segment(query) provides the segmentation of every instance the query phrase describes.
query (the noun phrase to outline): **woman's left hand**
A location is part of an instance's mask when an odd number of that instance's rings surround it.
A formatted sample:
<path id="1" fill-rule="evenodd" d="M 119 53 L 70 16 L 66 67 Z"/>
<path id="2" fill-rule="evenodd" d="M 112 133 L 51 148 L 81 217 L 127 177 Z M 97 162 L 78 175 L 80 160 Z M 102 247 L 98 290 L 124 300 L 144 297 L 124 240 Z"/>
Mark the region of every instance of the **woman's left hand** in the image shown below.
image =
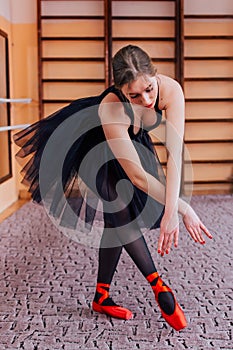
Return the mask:
<path id="1" fill-rule="evenodd" d="M 203 234 L 204 233 L 209 239 L 213 238 L 211 234 L 206 227 L 199 218 L 193 209 L 189 206 L 188 210 L 187 211 L 183 217 L 183 221 L 186 228 L 193 240 L 202 244 L 205 244 L 205 240 Z"/>
<path id="2" fill-rule="evenodd" d="M 173 241 L 176 248 L 178 246 L 179 228 L 179 221 L 178 214 L 176 211 L 172 216 L 165 213 L 161 221 L 160 228 L 160 234 L 158 244 L 158 252 L 162 257 L 165 253 L 169 254 Z"/>

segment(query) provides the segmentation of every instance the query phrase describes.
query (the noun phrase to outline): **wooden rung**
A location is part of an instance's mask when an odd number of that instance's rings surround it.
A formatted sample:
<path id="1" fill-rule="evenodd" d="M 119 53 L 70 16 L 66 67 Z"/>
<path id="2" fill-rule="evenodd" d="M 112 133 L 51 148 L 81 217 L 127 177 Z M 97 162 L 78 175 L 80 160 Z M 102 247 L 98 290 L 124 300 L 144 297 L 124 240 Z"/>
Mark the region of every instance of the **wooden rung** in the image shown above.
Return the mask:
<path id="1" fill-rule="evenodd" d="M 163 161 L 160 161 L 160 164 L 164 167 L 166 167 L 167 166 L 167 162 Z"/>
<path id="2" fill-rule="evenodd" d="M 199 82 L 204 81 L 216 81 L 214 82 L 221 81 L 233 81 L 233 78 L 229 77 L 201 77 L 203 78 L 199 77 L 195 77 L 193 78 L 184 78 L 184 81 L 201 81 Z"/>
<path id="3" fill-rule="evenodd" d="M 42 103 L 52 104 L 55 103 L 59 103 L 57 104 L 62 103 L 70 103 L 74 100 L 70 99 L 42 99 Z"/>
<path id="4" fill-rule="evenodd" d="M 191 119 L 186 119 L 185 122 L 188 123 L 201 123 L 205 122 L 210 123 L 214 123 L 219 122 L 217 123 L 226 122 L 233 122 L 233 118 L 229 117 L 231 118 L 214 118 L 210 119 L 212 118 L 194 119 L 195 118 Z"/>
<path id="5" fill-rule="evenodd" d="M 41 60 L 45 62 L 104 62 L 104 58 L 102 57 L 42 57 Z"/>
<path id="6" fill-rule="evenodd" d="M 233 36 L 231 35 L 188 35 L 184 36 L 184 39 L 187 40 L 232 40 L 233 38 Z"/>
<path id="7" fill-rule="evenodd" d="M 40 18 L 43 20 L 55 20 L 53 19 L 60 20 L 94 20 L 100 20 L 104 19 L 104 16 L 94 16 L 82 15 L 84 16 L 78 15 L 42 15 Z"/>
<path id="8" fill-rule="evenodd" d="M 142 20 L 151 21 L 156 20 L 160 21 L 167 20 L 175 20 L 175 17 L 173 16 L 112 16 L 112 20 Z"/>
<path id="9" fill-rule="evenodd" d="M 233 100 L 232 98 L 218 98 L 212 97 L 214 98 L 188 98 L 184 101 L 189 102 L 232 102 Z"/>
<path id="10" fill-rule="evenodd" d="M 73 36 L 67 37 L 69 36 L 65 37 L 58 36 L 60 37 L 53 36 L 55 37 L 41 37 L 41 40 L 44 41 L 90 41 L 88 40 L 95 41 L 103 41 L 104 39 L 104 37 L 96 36 L 98 37 L 71 37 Z"/>
<path id="11" fill-rule="evenodd" d="M 152 145 L 157 146 L 164 146 L 165 148 L 165 143 L 157 141 L 153 141 L 152 139 Z"/>
<path id="12" fill-rule="evenodd" d="M 213 180 L 215 181 L 209 180 L 204 180 L 200 181 L 184 181 L 184 184 L 193 184 L 191 183 L 196 184 L 226 184 L 230 183 L 231 185 L 232 181 L 233 180 Z"/>
<path id="13" fill-rule="evenodd" d="M 184 160 L 184 164 L 232 164 L 232 160 L 230 159 L 228 160 L 194 160 L 188 161 L 190 160 Z"/>
<path id="14" fill-rule="evenodd" d="M 156 1 L 160 2 L 164 2 L 168 1 L 169 2 L 173 2 L 177 0 L 148 0 L 146 1 L 151 1 L 156 2 Z M 65 1 L 63 0 L 39 0 L 40 2 L 53 1 L 59 1 L 57 2 L 61 1 Z M 142 1 L 140 0 L 134 0 L 134 1 L 138 2 L 136 1 Z M 126 1 L 124 0 L 117 0 L 120 1 Z"/>
<path id="15" fill-rule="evenodd" d="M 174 58 L 167 58 L 159 57 L 161 58 L 157 57 L 159 58 L 151 58 L 152 61 L 156 63 L 157 62 L 174 62 L 177 60 Z"/>
<path id="16" fill-rule="evenodd" d="M 84 79 L 85 78 L 70 79 L 72 78 L 68 79 L 69 78 L 65 79 L 61 78 L 62 79 L 57 78 L 55 79 L 45 78 L 47 79 L 42 79 L 42 82 L 45 83 L 82 83 L 82 82 L 86 83 L 90 82 L 91 83 L 104 83 L 105 81 L 105 79 L 86 78 Z"/>
<path id="17" fill-rule="evenodd" d="M 232 15 L 184 15 L 184 19 L 232 19 L 233 17 Z"/>
<path id="18" fill-rule="evenodd" d="M 206 61 L 211 60 L 233 60 L 233 56 L 187 56 L 183 58 L 185 59 L 183 60 L 208 60 Z"/>
<path id="19" fill-rule="evenodd" d="M 113 37 L 112 40 L 115 41 L 175 41 L 175 38 L 173 37 Z"/>
<path id="20" fill-rule="evenodd" d="M 155 1 L 160 2 L 174 2 L 177 0 L 148 0 L 146 1 L 150 1 L 157 2 Z M 138 1 L 143 1 L 141 0 L 133 0 L 137 2 Z M 126 1 L 124 0 L 117 0 L 120 1 Z M 47 1 L 45 0 L 43 0 L 45 1 Z M 48 1 L 50 0 L 47 0 Z"/>
<path id="21" fill-rule="evenodd" d="M 204 143 L 202 144 L 217 143 L 233 143 L 233 141 L 231 140 L 221 139 L 223 140 L 219 139 L 217 140 L 185 140 L 184 143 L 187 144 L 200 144 Z"/>

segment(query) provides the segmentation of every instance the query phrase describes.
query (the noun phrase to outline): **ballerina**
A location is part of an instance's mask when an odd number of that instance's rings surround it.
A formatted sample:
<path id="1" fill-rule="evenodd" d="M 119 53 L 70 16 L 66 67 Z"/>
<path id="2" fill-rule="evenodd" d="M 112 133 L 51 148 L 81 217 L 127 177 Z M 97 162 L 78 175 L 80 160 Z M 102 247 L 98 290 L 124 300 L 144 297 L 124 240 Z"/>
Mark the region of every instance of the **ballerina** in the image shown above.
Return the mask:
<path id="1" fill-rule="evenodd" d="M 92 227 L 99 199 L 103 202 L 103 213 L 104 227 L 99 249 L 99 262 L 96 291 L 92 305 L 94 311 L 125 320 L 132 318 L 132 311 L 115 303 L 110 296 L 109 290 L 123 247 L 151 286 L 162 315 L 169 325 L 178 331 L 186 327 L 187 323 L 185 316 L 172 291 L 162 280 L 158 273 L 142 232 L 142 228 L 160 228 L 158 243 L 158 254 L 169 254 L 173 244 L 178 247 L 179 225 L 178 213 L 182 215 L 183 221 L 187 230 L 195 242 L 205 243 L 204 234 L 211 240 L 212 236 L 190 205 L 179 198 L 181 163 L 184 127 L 184 96 L 180 85 L 170 77 L 158 74 L 148 54 L 137 46 L 129 45 L 117 51 L 113 59 L 113 68 L 114 84 L 98 96 L 79 99 L 51 116 L 40 121 L 14 135 L 14 140 L 21 148 L 17 155 L 21 157 L 32 155 L 31 159 L 23 169 L 24 175 L 23 182 L 29 185 L 33 200 L 40 203 L 46 191 L 55 188 L 50 205 L 50 213 L 57 217 L 61 215 L 63 224 L 66 220 L 66 207 L 68 202 L 74 213 L 72 223 L 75 228 L 77 218 L 84 212 L 84 221 Z M 67 120 L 77 113 L 73 133 L 84 130 L 73 144 L 64 160 L 62 175 L 62 190 L 67 202 L 63 203 L 55 182 L 61 180 L 57 174 L 46 174 L 46 183 L 45 190 L 41 191 L 40 169 L 42 156 L 46 151 L 47 142 Z M 161 122 L 163 110 L 167 121 L 166 138 L 166 146 L 168 155 L 166 177 L 165 176 L 148 132 L 157 127 Z M 80 191 L 80 179 L 91 192 Z M 64 147 L 61 135 L 65 133 L 59 132 L 59 148 Z M 84 113 L 88 107 L 93 107 L 92 113 Z M 56 164 L 56 157 L 50 155 L 52 164 Z M 90 152 L 91 154 L 86 165 L 85 158 Z M 93 194 L 98 200 L 93 202 Z"/>

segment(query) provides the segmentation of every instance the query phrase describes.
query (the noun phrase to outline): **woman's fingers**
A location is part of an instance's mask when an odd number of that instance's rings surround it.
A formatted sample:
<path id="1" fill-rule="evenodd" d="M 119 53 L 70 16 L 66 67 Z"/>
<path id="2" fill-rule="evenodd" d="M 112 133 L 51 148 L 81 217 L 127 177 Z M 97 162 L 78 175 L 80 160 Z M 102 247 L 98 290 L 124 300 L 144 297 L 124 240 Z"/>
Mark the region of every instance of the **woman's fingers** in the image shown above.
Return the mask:
<path id="1" fill-rule="evenodd" d="M 164 237 L 164 239 L 162 247 L 162 251 L 165 252 L 167 248 L 169 240 L 169 234 L 165 234 Z"/>
<path id="2" fill-rule="evenodd" d="M 166 247 L 166 251 L 165 249 L 166 254 L 169 254 L 170 250 L 171 249 L 174 238 L 174 236 L 176 232 L 178 229 L 175 229 L 174 231 L 169 234 L 169 236 Z"/>
<path id="3" fill-rule="evenodd" d="M 187 214 L 183 216 L 183 221 L 185 225 L 186 228 L 190 234 L 194 241 L 204 244 L 205 242 L 205 240 L 203 236 L 203 232 L 208 238 L 212 239 L 213 238 L 212 236 L 206 227 L 201 221 L 196 214 L 192 208 L 190 206 L 190 210 L 187 213 Z"/>
<path id="4" fill-rule="evenodd" d="M 159 237 L 158 246 L 158 253 L 162 255 L 162 256 L 166 253 L 168 255 L 171 249 L 173 241 L 176 248 L 178 246 L 178 242 L 179 228 L 176 228 L 175 230 L 169 233 L 165 233 L 161 232 Z"/>
<path id="5" fill-rule="evenodd" d="M 202 244 L 206 243 L 205 242 L 204 237 L 203 239 L 202 233 L 200 227 L 201 226 L 196 226 L 198 227 L 194 227 L 194 230 L 196 234 L 197 239 L 198 237 L 198 242 Z"/>
<path id="6" fill-rule="evenodd" d="M 200 227 L 205 234 L 206 234 L 208 238 L 212 239 L 213 237 L 208 230 L 205 225 L 201 222 L 200 225 Z"/>
<path id="7" fill-rule="evenodd" d="M 160 256 L 163 256 L 166 250 L 167 242 L 167 236 L 162 230 L 159 237 L 158 246 L 158 253 L 162 255 Z"/>
<path id="8" fill-rule="evenodd" d="M 201 225 L 197 227 L 191 227 L 193 226 L 188 227 L 188 230 L 191 236 L 195 241 L 195 242 L 199 242 L 201 244 L 205 244 L 205 239 L 203 238 L 202 231 L 211 239 L 213 238 L 212 236 L 207 229 L 203 224 L 199 224 Z"/>
<path id="9" fill-rule="evenodd" d="M 162 247 L 164 238 L 164 234 L 161 230 L 158 242 L 158 253 L 161 254 L 162 252 Z"/>
<path id="10" fill-rule="evenodd" d="M 177 247 L 178 247 L 178 242 L 179 234 L 179 230 L 177 229 L 174 234 L 174 246 Z"/>
<path id="11" fill-rule="evenodd" d="M 190 234 L 192 238 L 195 242 L 198 242 L 198 238 L 194 229 L 190 226 L 191 227 L 187 227 L 187 229 Z"/>
<path id="12" fill-rule="evenodd" d="M 179 228 L 178 226 L 177 228 L 169 233 L 168 233 L 163 230 L 161 230 L 158 243 L 158 253 L 162 255 L 162 256 L 166 253 L 167 255 L 170 251 L 172 246 L 173 241 L 176 248 L 178 246 Z M 199 242 L 201 244 L 205 244 L 205 240 L 203 236 L 203 232 L 208 238 L 212 239 L 213 237 L 205 226 L 200 220 L 199 222 L 193 223 L 195 222 L 191 223 L 186 222 L 186 227 L 192 238 L 195 242 Z"/>

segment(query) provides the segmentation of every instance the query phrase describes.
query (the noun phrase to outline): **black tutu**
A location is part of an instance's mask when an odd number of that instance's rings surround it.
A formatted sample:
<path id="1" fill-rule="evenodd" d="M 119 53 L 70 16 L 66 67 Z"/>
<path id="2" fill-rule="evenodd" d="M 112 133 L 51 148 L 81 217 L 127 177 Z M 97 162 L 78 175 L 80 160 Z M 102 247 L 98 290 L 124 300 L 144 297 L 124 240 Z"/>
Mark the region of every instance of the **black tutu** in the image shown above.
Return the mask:
<path id="1" fill-rule="evenodd" d="M 90 232 L 94 222 L 103 220 L 112 227 L 121 227 L 135 222 L 140 228 L 157 228 L 160 223 L 164 208 L 165 207 L 134 186 L 133 186 L 123 169 L 109 148 L 102 128 L 98 114 L 99 105 L 104 97 L 111 92 L 116 94 L 124 105 L 125 110 L 132 122 L 128 130 L 131 139 L 140 158 L 142 165 L 146 171 L 156 177 L 160 182 L 165 183 L 163 171 L 147 130 L 141 128 L 136 135 L 133 131 L 134 114 L 129 101 L 113 85 L 100 95 L 79 99 L 48 117 L 33 124 L 14 135 L 14 141 L 20 148 L 15 157 L 31 157 L 21 171 L 23 175 L 22 183 L 26 185 L 32 196 L 33 201 L 44 205 L 49 215 L 56 220 L 59 226 L 78 230 L 81 223 Z M 156 104 L 157 121 L 151 128 L 155 128 L 161 123 L 162 113 L 158 109 Z"/>

